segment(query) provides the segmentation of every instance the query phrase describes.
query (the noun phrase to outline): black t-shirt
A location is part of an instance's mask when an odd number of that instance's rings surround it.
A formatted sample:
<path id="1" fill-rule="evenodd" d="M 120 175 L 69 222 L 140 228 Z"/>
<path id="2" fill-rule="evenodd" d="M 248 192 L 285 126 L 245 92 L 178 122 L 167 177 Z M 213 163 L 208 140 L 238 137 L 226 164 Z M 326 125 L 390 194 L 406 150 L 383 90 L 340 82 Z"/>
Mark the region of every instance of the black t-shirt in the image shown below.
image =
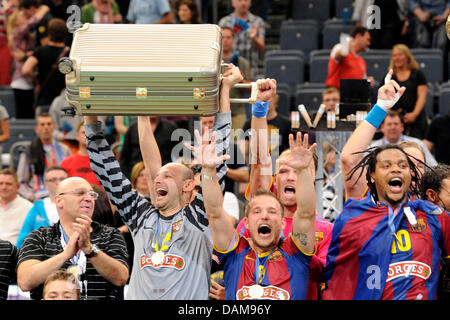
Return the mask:
<path id="1" fill-rule="evenodd" d="M 450 114 L 435 118 L 431 123 L 427 132 L 426 139 L 434 143 L 434 148 L 435 158 L 437 162 L 446 164 L 450 166 Z"/>
<path id="2" fill-rule="evenodd" d="M 427 85 L 425 74 L 420 70 L 412 70 L 410 76 L 406 81 L 400 82 L 394 74 L 392 79 L 396 81 L 400 86 L 406 87 L 406 91 L 392 109 L 395 110 L 402 109 L 405 113 L 413 111 L 416 103 L 417 97 L 417 87 L 421 85 Z M 422 112 L 426 112 L 423 109 Z"/>
<path id="3" fill-rule="evenodd" d="M 46 46 L 42 47 L 38 47 L 33 54 L 38 60 L 38 82 L 42 85 L 49 73 L 53 65 L 54 64 L 64 48 L 65 47 Z M 65 77 L 57 68 L 53 73 L 45 86 L 41 90 L 38 101 L 38 105 L 50 105 L 55 97 L 59 96 L 63 88 L 65 88 Z M 68 50 L 65 56 L 68 56 L 70 50 Z"/>

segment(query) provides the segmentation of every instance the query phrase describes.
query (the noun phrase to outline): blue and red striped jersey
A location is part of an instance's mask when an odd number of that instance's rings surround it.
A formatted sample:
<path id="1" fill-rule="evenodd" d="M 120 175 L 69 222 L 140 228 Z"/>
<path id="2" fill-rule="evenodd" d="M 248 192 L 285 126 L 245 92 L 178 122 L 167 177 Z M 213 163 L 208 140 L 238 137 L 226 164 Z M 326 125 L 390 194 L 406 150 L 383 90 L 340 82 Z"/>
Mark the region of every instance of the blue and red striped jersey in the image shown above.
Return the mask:
<path id="1" fill-rule="evenodd" d="M 249 292 L 250 287 L 255 284 L 255 270 L 257 267 L 256 259 L 261 259 L 260 264 L 264 263 L 267 258 L 266 269 L 261 285 L 264 289 L 264 293 L 261 299 L 278 300 L 304 300 L 306 297 L 311 260 L 317 258 L 313 255 L 304 254 L 297 246 L 291 236 L 287 238 L 282 238 L 277 248 L 269 255 L 258 257 L 256 253 L 250 246 L 248 242 L 244 237 L 240 236 L 234 248 L 227 252 L 221 252 L 215 251 L 223 267 L 224 272 L 225 294 L 227 300 L 246 300 L 251 299 Z"/>
<path id="2" fill-rule="evenodd" d="M 323 274 L 326 285 L 323 295 L 323 299 L 396 299 L 436 299 L 441 256 L 447 257 L 450 249 L 450 214 L 427 201 L 422 200 L 406 201 L 397 211 L 390 209 L 386 204 L 375 204 L 369 192 L 366 198 L 360 200 L 350 199 L 345 203 L 343 211 L 335 222 L 327 259 L 327 263 Z M 414 219 L 412 224 L 405 214 L 406 207 L 411 209 Z"/>

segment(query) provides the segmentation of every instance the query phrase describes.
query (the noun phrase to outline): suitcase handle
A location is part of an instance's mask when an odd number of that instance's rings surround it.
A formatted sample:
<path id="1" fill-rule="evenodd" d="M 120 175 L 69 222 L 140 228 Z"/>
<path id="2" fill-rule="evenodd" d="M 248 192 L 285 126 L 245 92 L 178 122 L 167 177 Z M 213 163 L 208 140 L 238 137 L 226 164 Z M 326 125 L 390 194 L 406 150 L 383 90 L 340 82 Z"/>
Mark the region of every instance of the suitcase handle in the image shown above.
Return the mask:
<path id="1" fill-rule="evenodd" d="M 249 98 L 230 98 L 230 103 L 244 103 L 255 104 L 257 101 L 258 89 L 255 81 L 250 83 L 239 83 L 234 85 L 233 88 L 249 88 L 251 89 L 251 93 Z M 224 68 L 228 68 L 229 64 L 230 63 L 224 63 L 222 60 L 221 67 Z M 220 77 L 222 81 L 223 76 L 222 73 Z"/>
<path id="2" fill-rule="evenodd" d="M 255 81 L 250 83 L 239 83 L 234 85 L 233 88 L 250 88 L 251 90 L 251 94 L 249 98 L 230 98 L 230 103 L 244 103 L 255 104 L 257 100 L 258 90 L 258 88 Z"/>

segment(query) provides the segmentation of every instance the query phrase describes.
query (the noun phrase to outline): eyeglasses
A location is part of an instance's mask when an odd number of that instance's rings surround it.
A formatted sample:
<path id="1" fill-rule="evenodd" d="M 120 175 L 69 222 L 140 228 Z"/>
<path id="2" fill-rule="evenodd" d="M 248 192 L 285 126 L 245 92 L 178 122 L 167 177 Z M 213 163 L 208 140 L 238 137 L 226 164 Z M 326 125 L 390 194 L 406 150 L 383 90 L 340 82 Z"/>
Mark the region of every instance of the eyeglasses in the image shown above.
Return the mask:
<path id="1" fill-rule="evenodd" d="M 59 177 L 61 178 L 56 177 L 55 178 L 47 179 L 44 181 L 49 182 L 55 183 L 56 182 L 60 182 L 66 179 L 66 177 Z"/>
<path id="2" fill-rule="evenodd" d="M 99 195 L 97 192 L 91 190 L 79 189 L 75 189 L 75 190 L 64 192 L 57 195 L 73 194 L 78 197 L 83 197 L 87 194 L 93 198 L 95 200 L 97 200 Z"/>

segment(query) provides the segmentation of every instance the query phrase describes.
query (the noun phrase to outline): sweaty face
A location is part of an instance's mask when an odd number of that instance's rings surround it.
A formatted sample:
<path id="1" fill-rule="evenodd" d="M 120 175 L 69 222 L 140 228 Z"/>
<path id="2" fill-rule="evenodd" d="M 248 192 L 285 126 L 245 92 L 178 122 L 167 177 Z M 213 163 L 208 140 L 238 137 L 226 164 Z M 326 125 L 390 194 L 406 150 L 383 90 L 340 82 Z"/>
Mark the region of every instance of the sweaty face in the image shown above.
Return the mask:
<path id="1" fill-rule="evenodd" d="M 387 149 L 378 153 L 375 172 L 371 174 L 372 179 L 375 183 L 376 189 L 378 194 L 379 200 L 388 204 L 392 207 L 394 207 L 407 200 L 407 193 L 411 183 L 411 172 L 409 164 L 405 154 L 399 150 L 395 149 Z"/>
<path id="2" fill-rule="evenodd" d="M 249 205 L 250 207 L 246 221 L 246 227 L 249 231 L 253 246 L 255 249 L 259 249 L 263 252 L 268 251 L 277 245 L 280 238 L 280 233 L 284 226 L 284 221 L 280 205 L 276 199 L 267 195 L 260 195 L 253 198 Z"/>

